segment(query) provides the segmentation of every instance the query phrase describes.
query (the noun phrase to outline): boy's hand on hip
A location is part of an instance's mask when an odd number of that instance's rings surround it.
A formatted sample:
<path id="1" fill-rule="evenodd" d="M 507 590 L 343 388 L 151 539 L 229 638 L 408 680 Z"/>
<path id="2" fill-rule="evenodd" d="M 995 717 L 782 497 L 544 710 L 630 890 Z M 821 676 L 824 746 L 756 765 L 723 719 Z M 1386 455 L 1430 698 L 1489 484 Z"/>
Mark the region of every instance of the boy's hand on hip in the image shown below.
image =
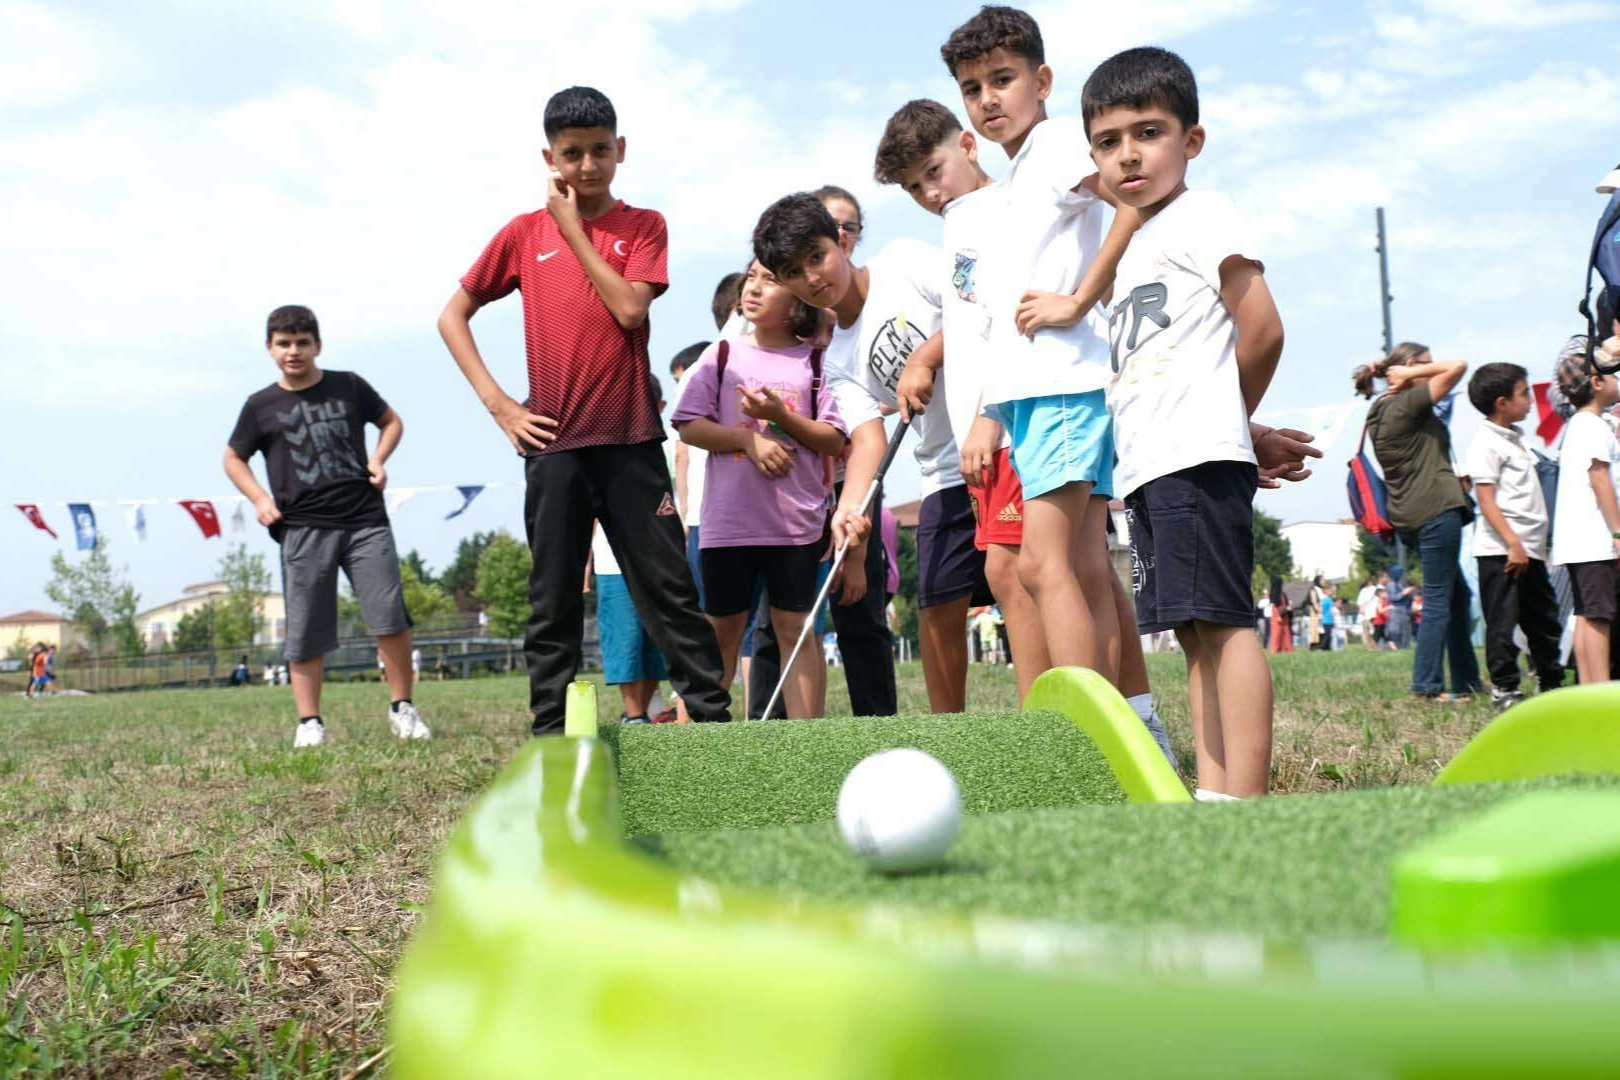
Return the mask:
<path id="1" fill-rule="evenodd" d="M 897 383 L 895 391 L 901 416 L 909 422 L 918 414 L 922 414 L 931 401 L 934 389 L 935 373 L 932 369 L 909 361 L 903 369 Z"/>
<path id="2" fill-rule="evenodd" d="M 763 475 L 773 478 L 785 477 L 791 471 L 794 460 L 794 454 L 779 443 L 762 434 L 750 432 L 745 450 L 746 456 L 752 461 Z"/>
<path id="3" fill-rule="evenodd" d="M 380 492 L 385 489 L 387 481 L 386 470 L 381 462 L 373 460 L 367 463 L 367 469 L 370 485 Z"/>
<path id="4" fill-rule="evenodd" d="M 556 438 L 558 422 L 553 418 L 537 415 L 509 397 L 504 397 L 490 410 L 497 423 L 519 455 L 526 456 L 530 453 L 544 450 L 547 445 Z"/>
<path id="5" fill-rule="evenodd" d="M 1038 329 L 1050 327 L 1069 327 L 1080 321 L 1084 313 L 1078 301 L 1072 295 L 1028 290 L 1021 299 L 1015 314 L 1015 324 L 1020 335 L 1032 338 Z"/>
<path id="6" fill-rule="evenodd" d="M 265 527 L 270 527 L 282 519 L 282 515 L 273 498 L 267 495 L 260 499 L 254 501 L 254 505 L 258 522 Z"/>
<path id="7" fill-rule="evenodd" d="M 554 175 L 551 180 L 546 207 L 560 229 L 579 228 L 580 220 L 577 201 L 577 192 L 558 175 Z"/>

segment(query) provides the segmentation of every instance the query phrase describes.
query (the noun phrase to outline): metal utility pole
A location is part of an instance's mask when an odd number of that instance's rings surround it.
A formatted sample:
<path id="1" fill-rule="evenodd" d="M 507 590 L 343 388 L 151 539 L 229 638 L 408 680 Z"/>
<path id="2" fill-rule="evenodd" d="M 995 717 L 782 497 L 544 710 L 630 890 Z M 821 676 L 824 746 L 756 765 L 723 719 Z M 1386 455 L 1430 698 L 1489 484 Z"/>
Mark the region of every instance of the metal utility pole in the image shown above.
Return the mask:
<path id="1" fill-rule="evenodd" d="M 1379 206 L 1376 211 L 1377 235 L 1378 239 L 1377 248 L 1379 258 L 1381 285 L 1381 303 L 1383 323 L 1384 352 L 1386 356 L 1392 351 L 1393 347 L 1391 312 L 1390 305 L 1393 298 L 1390 291 L 1387 251 L 1387 238 L 1385 226 L 1384 208 Z"/>

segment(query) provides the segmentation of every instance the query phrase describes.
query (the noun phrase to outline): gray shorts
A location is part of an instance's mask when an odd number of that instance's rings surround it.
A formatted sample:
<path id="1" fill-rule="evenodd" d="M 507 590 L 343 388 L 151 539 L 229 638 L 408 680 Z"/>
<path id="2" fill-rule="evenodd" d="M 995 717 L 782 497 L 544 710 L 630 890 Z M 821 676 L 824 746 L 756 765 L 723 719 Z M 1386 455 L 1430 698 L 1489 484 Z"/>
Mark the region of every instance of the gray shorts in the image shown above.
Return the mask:
<path id="1" fill-rule="evenodd" d="M 337 577 L 340 567 L 354 589 L 369 633 L 383 637 L 411 627 L 403 599 L 397 553 L 390 526 L 376 526 L 352 530 L 294 526 L 287 528 L 282 540 L 282 561 L 286 615 L 285 656 L 289 662 L 320 658 L 337 647 Z"/>

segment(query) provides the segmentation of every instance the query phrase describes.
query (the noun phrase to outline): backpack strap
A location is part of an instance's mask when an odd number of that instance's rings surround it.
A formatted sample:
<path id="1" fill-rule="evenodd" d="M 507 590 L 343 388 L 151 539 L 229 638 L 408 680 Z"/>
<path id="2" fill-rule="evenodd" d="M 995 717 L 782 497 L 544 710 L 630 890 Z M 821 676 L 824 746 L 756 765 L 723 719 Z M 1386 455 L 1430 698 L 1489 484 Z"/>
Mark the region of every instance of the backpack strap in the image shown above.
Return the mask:
<path id="1" fill-rule="evenodd" d="M 814 348 L 809 358 L 812 372 L 812 381 L 808 416 L 813 421 L 817 420 L 819 395 L 822 386 L 823 374 L 823 348 Z"/>

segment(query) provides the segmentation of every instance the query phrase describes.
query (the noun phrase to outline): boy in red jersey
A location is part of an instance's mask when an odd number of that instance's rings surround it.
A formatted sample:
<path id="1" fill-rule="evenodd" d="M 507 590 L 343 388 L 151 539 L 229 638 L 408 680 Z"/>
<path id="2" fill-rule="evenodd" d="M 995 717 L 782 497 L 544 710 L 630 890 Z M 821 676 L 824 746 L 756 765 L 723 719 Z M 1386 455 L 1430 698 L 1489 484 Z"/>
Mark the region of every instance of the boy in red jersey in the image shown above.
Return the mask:
<path id="1" fill-rule="evenodd" d="M 671 680 L 695 721 L 727 721 L 730 705 L 713 630 L 701 614 L 662 448 L 663 433 L 648 355 L 648 309 L 667 286 L 667 231 L 662 214 L 624 204 L 609 189 L 626 149 L 611 102 L 597 90 L 575 86 L 555 94 L 544 109 L 545 161 L 553 171 L 545 209 L 517 216 L 499 231 L 463 278 L 439 319 L 439 329 L 456 363 L 526 465 L 525 519 L 533 560 L 525 651 L 535 734 L 562 729 L 565 688 L 579 669 L 583 631 L 582 581 L 594 520 L 600 520 L 645 628 L 669 663 Z M 474 341 L 469 320 L 481 307 L 517 290 L 523 295 L 529 398 L 521 404 L 505 394 L 491 376 Z"/>

